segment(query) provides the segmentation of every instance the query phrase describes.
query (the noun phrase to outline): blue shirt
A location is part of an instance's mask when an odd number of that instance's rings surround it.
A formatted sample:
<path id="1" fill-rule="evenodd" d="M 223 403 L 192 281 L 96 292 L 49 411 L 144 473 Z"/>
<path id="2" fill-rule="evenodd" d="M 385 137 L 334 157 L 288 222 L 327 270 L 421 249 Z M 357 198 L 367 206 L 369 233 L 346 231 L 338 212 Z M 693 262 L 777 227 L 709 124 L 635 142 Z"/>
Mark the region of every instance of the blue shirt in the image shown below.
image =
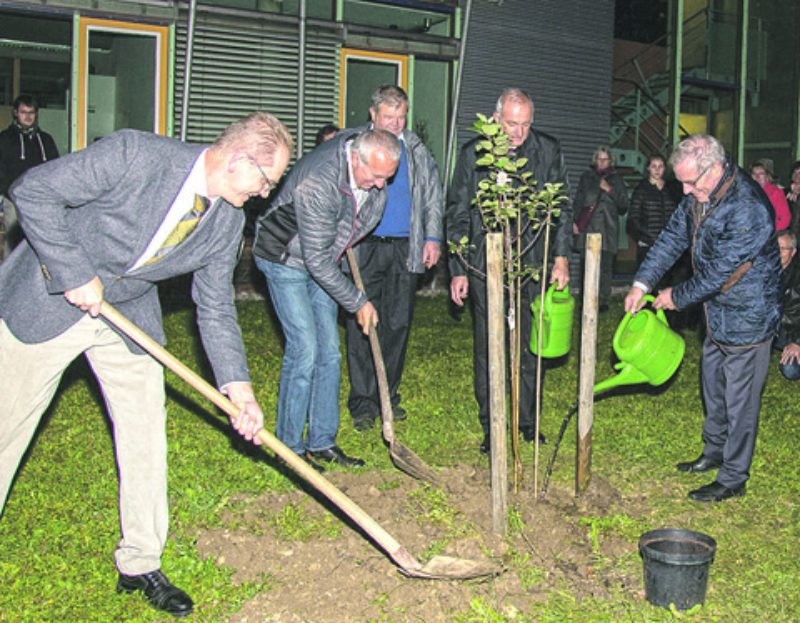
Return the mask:
<path id="1" fill-rule="evenodd" d="M 376 236 L 389 237 L 408 237 L 410 232 L 411 193 L 405 143 L 401 140 L 401 155 L 397 170 L 393 178 L 387 182 L 387 202 L 382 219 L 378 226 L 372 234 Z"/>

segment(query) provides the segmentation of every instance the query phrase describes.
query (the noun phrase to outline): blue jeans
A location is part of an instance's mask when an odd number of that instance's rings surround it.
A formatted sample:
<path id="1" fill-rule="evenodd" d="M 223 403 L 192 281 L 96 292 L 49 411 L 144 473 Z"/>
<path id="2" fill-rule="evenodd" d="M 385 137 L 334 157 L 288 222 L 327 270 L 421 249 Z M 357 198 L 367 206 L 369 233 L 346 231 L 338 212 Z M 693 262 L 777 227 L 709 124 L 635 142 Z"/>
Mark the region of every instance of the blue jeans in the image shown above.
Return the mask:
<path id="1" fill-rule="evenodd" d="M 295 453 L 323 450 L 334 446 L 339 424 L 339 391 L 341 358 L 337 320 L 337 304 L 313 279 L 307 271 L 272 262 L 255 257 L 256 265 L 265 277 L 275 311 L 281 323 L 285 339 L 285 352 L 280 376 L 276 436 Z M 302 437 L 307 423 L 306 441 Z"/>

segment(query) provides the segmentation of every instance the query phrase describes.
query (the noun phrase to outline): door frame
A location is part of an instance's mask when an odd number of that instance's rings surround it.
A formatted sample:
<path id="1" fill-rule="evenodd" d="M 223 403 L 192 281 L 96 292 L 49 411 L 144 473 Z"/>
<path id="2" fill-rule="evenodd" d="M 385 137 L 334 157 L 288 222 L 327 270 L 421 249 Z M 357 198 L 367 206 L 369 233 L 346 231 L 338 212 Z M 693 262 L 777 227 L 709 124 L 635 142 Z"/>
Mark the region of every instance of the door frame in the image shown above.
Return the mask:
<path id="1" fill-rule="evenodd" d="M 87 135 L 89 50 L 88 49 L 89 35 L 92 31 L 111 32 L 149 36 L 155 38 L 156 50 L 154 119 L 153 132 L 167 136 L 168 128 L 167 112 L 168 108 L 168 91 L 170 67 L 169 56 L 173 28 L 168 25 L 156 25 L 88 17 L 76 14 L 74 24 L 74 39 L 77 43 L 74 56 L 75 62 L 73 73 L 73 92 L 72 101 L 73 109 L 71 134 L 73 150 L 79 150 L 86 146 Z"/>
<path id="2" fill-rule="evenodd" d="M 339 126 L 344 127 L 346 120 L 347 82 L 347 60 L 356 59 L 397 66 L 399 79 L 398 85 L 408 93 L 409 72 L 410 56 L 342 47 L 340 54 Z"/>

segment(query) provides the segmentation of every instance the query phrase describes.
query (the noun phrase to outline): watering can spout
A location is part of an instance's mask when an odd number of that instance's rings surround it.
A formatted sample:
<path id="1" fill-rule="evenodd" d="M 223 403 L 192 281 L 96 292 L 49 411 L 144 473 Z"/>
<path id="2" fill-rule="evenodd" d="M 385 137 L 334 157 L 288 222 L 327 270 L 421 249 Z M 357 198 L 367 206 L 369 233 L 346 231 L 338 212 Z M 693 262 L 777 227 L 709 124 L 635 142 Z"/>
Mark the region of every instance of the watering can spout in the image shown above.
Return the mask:
<path id="1" fill-rule="evenodd" d="M 615 365 L 615 369 L 620 370 L 618 374 L 595 385 L 593 391 L 595 395 L 613 388 L 624 385 L 644 383 L 649 381 L 648 377 L 629 363 L 620 362 Z"/>

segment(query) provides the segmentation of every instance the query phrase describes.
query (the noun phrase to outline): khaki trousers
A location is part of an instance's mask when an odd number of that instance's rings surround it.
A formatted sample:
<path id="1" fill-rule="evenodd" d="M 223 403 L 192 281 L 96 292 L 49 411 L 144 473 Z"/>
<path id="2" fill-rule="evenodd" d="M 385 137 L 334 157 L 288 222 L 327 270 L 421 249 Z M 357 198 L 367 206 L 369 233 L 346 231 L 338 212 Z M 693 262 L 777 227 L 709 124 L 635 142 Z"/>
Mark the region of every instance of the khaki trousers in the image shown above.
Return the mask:
<path id="1" fill-rule="evenodd" d="M 37 344 L 25 344 L 16 339 L 4 321 L 0 321 L 0 510 L 1 513 L 14 475 L 44 412 L 53 398 L 64 370 L 83 352 L 99 382 L 112 424 L 119 479 L 119 511 L 122 537 L 115 555 L 117 567 L 122 573 L 133 575 L 158 570 L 167 534 L 168 518 L 166 480 L 167 474 L 163 369 L 151 356 L 132 354 L 120 336 L 101 320 L 88 315 L 56 338 Z"/>

